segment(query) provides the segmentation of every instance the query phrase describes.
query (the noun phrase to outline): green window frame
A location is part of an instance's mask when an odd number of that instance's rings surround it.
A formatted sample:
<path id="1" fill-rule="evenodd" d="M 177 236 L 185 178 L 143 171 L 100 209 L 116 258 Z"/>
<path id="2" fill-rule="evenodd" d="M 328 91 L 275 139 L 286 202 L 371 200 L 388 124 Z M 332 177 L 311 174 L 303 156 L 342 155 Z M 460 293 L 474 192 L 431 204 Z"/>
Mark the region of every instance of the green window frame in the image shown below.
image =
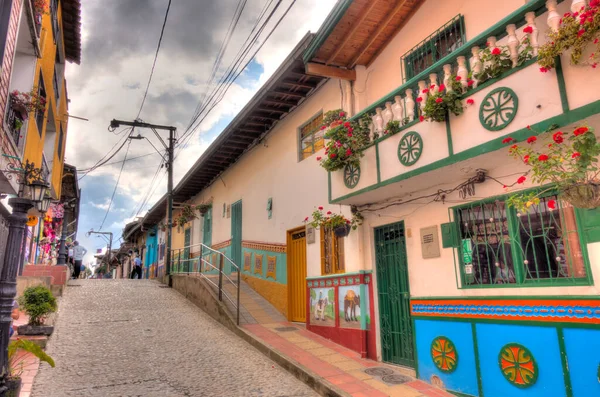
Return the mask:
<path id="1" fill-rule="evenodd" d="M 464 18 L 460 13 L 434 32 L 402 56 L 401 61 L 401 65 L 404 69 L 404 81 L 408 80 L 434 64 L 466 43 L 466 39 Z"/>
<path id="2" fill-rule="evenodd" d="M 442 225 L 443 247 L 452 247 L 456 250 L 462 288 L 500 288 L 592 285 L 593 283 L 587 248 L 587 244 L 592 242 L 593 231 L 587 230 L 585 220 L 595 216 L 573 207 L 557 198 L 556 192 L 547 192 L 541 199 L 539 204 L 533 204 L 525 214 L 521 214 L 515 208 L 507 206 L 508 195 L 499 196 L 451 208 L 450 213 L 455 221 L 448 224 Z M 549 203 L 553 199 L 556 209 L 551 209 Z"/>
<path id="3" fill-rule="evenodd" d="M 212 244 L 212 205 L 204 215 L 203 222 L 203 244 L 206 246 L 210 247 Z"/>
<path id="4" fill-rule="evenodd" d="M 319 112 L 298 128 L 298 161 L 302 161 L 310 157 L 324 147 L 324 130 L 320 130 L 323 123 L 323 112 L 319 110 Z"/>

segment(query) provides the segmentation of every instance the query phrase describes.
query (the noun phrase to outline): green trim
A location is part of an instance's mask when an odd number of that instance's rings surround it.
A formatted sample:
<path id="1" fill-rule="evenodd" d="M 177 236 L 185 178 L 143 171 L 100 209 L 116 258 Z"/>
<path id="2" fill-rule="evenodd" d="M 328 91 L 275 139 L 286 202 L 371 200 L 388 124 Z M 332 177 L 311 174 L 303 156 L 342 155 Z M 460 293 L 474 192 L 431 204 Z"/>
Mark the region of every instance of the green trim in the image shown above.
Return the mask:
<path id="1" fill-rule="evenodd" d="M 367 315 L 362 315 L 363 313 L 367 313 L 367 310 L 362 310 L 366 308 L 366 304 L 367 300 L 366 299 L 362 299 L 360 305 L 361 313 L 360 320 L 361 330 L 368 330 L 367 323 Z M 367 290 L 367 285 L 363 283 L 361 283 L 359 287 L 360 292 L 360 296 L 361 296 L 365 297 L 367 293 L 366 288 Z M 371 319 L 372 322 L 375 319 Z M 370 317 L 370 312 L 369 315 Z"/>
<path id="2" fill-rule="evenodd" d="M 416 337 L 416 333 L 415 320 L 413 316 L 409 313 L 412 325 L 412 333 L 413 345 L 414 355 L 414 359 L 415 379 L 419 379 L 418 355 Z"/>
<path id="3" fill-rule="evenodd" d="M 482 126 L 489 131 L 499 131 L 509 126 L 516 116 L 518 111 L 518 97 L 514 91 L 507 87 L 498 87 L 487 94 L 481 102 L 479 110 L 479 119 Z M 503 106 L 507 104 L 512 100 L 513 104 L 513 108 L 511 113 L 505 113 L 505 111 L 512 109 Z M 507 114 L 505 122 L 500 123 L 503 114 Z M 496 116 L 491 125 L 488 123 L 491 117 Z M 508 100 L 502 104 L 503 97 L 509 96 Z M 498 103 L 495 103 L 494 96 L 498 95 Z M 490 111 L 490 112 L 487 116 L 483 113 Z"/>
<path id="4" fill-rule="evenodd" d="M 474 351 L 477 381 L 478 385 L 479 397 L 484 397 L 483 387 L 482 382 L 480 364 L 479 356 L 478 343 L 476 329 L 476 324 L 472 321 L 471 326 Z"/>
<path id="5" fill-rule="evenodd" d="M 531 300 L 567 300 L 565 301 L 574 300 L 586 300 L 595 299 L 600 300 L 600 295 L 591 295 L 587 296 L 583 295 L 570 295 L 566 296 L 562 295 L 557 297 L 556 295 L 540 296 L 533 296 L 514 295 L 510 296 L 460 296 L 418 297 L 411 297 L 411 301 L 416 300 L 434 301 L 451 300 L 520 300 L 524 301 Z"/>
<path id="6" fill-rule="evenodd" d="M 332 200 L 332 184 L 331 175 L 331 171 L 328 171 L 328 200 L 331 204 Z"/>
<path id="7" fill-rule="evenodd" d="M 480 84 L 475 88 L 470 90 L 463 95 L 461 99 L 465 99 L 486 88 L 508 77 L 509 76 L 526 68 L 533 64 L 537 63 L 537 57 L 535 57 L 514 68 L 512 68 L 504 72 L 499 76 L 495 78 L 488 80 L 481 84 Z"/>
<path id="8" fill-rule="evenodd" d="M 567 94 L 566 89 L 566 85 L 562 65 L 561 58 L 557 57 L 555 61 L 555 67 L 558 83 L 558 85 L 561 101 L 563 112 L 565 113 L 569 111 L 569 106 Z"/>
<path id="9" fill-rule="evenodd" d="M 394 183 L 440 168 L 455 164 L 460 161 L 464 161 L 477 156 L 499 150 L 507 147 L 501 142 L 505 136 L 501 136 L 489 142 L 474 147 L 408 172 L 348 194 L 331 200 L 331 186 L 330 189 L 330 204 L 338 204 L 347 199 L 379 188 Z M 544 131 L 554 124 L 560 127 L 579 121 L 586 117 L 600 113 L 600 100 L 570 111 L 566 113 L 552 117 L 531 126 L 532 130 L 525 128 L 515 131 L 509 134 L 515 141 L 523 141 L 528 137 L 536 134 L 531 130 L 538 131 Z"/>
<path id="10" fill-rule="evenodd" d="M 501 372 L 507 381 L 514 386 L 520 389 L 526 389 L 534 385 L 537 381 L 539 374 L 539 368 L 536 361 L 534 356 L 528 348 L 521 344 L 512 342 L 505 345 L 500 349 L 498 356 L 498 364 Z M 533 364 L 532 377 L 530 383 L 524 384 L 515 383 L 517 382 L 509 377 L 511 376 L 506 373 L 503 369 L 502 361 L 503 357 L 502 353 L 505 352 L 512 354 L 511 348 L 515 347 L 521 349 L 523 352 L 523 358 L 529 358 L 529 362 Z M 515 371 L 519 369 L 519 363 L 514 362 Z M 519 354 L 518 357 L 512 357 L 516 360 L 520 359 L 521 354 Z M 524 376 L 521 377 L 525 380 Z"/>
<path id="11" fill-rule="evenodd" d="M 353 276 L 367 274 L 371 274 L 373 270 L 361 270 L 357 272 L 338 273 L 329 275 L 320 276 L 308 277 L 306 279 L 307 281 L 314 280 L 318 280 L 330 278 L 344 277 L 349 276 Z"/>
<path id="12" fill-rule="evenodd" d="M 420 123 L 419 119 L 416 119 L 400 127 L 400 129 L 396 132 L 384 135 L 371 142 L 367 145 L 362 148 L 363 152 L 364 151 L 372 146 L 373 146 L 402 132 L 410 128 L 415 125 Z"/>
<path id="13" fill-rule="evenodd" d="M 375 142 L 375 147 L 376 161 L 377 179 L 377 183 L 381 183 L 381 169 L 380 164 L 379 147 L 379 143 L 377 142 Z"/>
<path id="14" fill-rule="evenodd" d="M 446 392 L 451 394 L 455 396 L 462 397 L 478 397 L 472 395 L 459 392 L 450 390 L 446 390 Z"/>
<path id="15" fill-rule="evenodd" d="M 566 328 L 591 329 L 600 330 L 600 324 L 582 323 L 551 322 L 548 322 L 525 320 L 491 319 L 485 318 L 473 318 L 451 317 L 425 316 L 419 316 L 421 315 L 411 313 L 411 315 L 415 320 L 424 321 L 428 320 L 433 321 L 462 322 L 478 324 L 493 324 L 504 325 L 508 324 L 515 325 L 526 325 L 538 327 L 550 327 L 555 328 L 559 327 Z"/>
<path id="16" fill-rule="evenodd" d="M 450 117 L 448 114 L 445 121 L 446 127 L 447 140 L 448 148 L 448 152 L 449 156 L 454 156 L 453 143 L 451 129 L 450 121 Z"/>
<path id="17" fill-rule="evenodd" d="M 361 168 L 353 163 L 348 163 L 344 168 L 344 183 L 347 189 L 351 189 L 355 188 L 358 184 L 360 180 L 361 172 Z M 355 174 L 357 175 L 355 180 Z"/>
<path id="18" fill-rule="evenodd" d="M 421 136 L 417 131 L 411 131 L 403 135 L 398 145 L 397 153 L 400 163 L 404 166 L 408 167 L 413 165 L 417 163 L 421 156 L 424 148 L 423 140 Z"/>
<path id="19" fill-rule="evenodd" d="M 315 54 L 327 39 L 334 29 L 339 21 L 341 20 L 347 10 L 353 2 L 353 0 L 343 0 L 339 1 L 327 17 L 325 21 L 303 54 L 303 60 L 306 64 L 311 61 Z"/>
<path id="20" fill-rule="evenodd" d="M 365 113 L 372 111 L 386 102 L 392 100 L 394 96 L 398 95 L 406 89 L 417 85 L 419 80 L 426 80 L 429 74 L 442 69 L 444 64 L 454 64 L 454 60 L 459 56 L 465 56 L 468 60 L 471 56 L 471 48 L 474 46 L 484 47 L 488 37 L 493 36 L 500 40 L 507 35 L 506 30 L 506 26 L 510 24 L 515 24 L 518 28 L 526 23 L 524 17 L 525 13 L 535 11 L 537 16 L 546 11 L 545 0 L 534 0 L 529 2 L 501 20 L 466 43 L 459 49 L 451 53 L 417 75 L 407 81 L 399 87 L 389 93 L 353 117 L 353 120 L 359 118 Z"/>
<path id="21" fill-rule="evenodd" d="M 572 387 L 571 382 L 570 376 L 570 372 L 568 368 L 568 361 L 565 343 L 564 339 L 564 335 L 562 327 L 557 327 L 557 334 L 560 351 L 562 367 L 563 367 L 563 372 L 565 385 L 566 397 L 573 397 Z"/>

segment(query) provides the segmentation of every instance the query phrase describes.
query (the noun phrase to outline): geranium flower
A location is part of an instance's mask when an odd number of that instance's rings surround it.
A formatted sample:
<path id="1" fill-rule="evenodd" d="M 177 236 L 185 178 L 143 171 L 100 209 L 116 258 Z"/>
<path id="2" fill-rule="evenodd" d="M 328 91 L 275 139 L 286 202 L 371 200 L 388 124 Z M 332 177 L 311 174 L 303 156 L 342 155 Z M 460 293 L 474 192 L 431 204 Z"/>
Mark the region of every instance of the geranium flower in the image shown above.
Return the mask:
<path id="1" fill-rule="evenodd" d="M 510 149 L 513 150 L 514 150 L 518 148 L 518 145 L 514 144 L 516 145 L 511 146 Z"/>
<path id="2" fill-rule="evenodd" d="M 594 44 L 598 44 L 599 40 L 597 37 L 594 41 Z"/>
<path id="3" fill-rule="evenodd" d="M 350 149 L 349 149 L 346 151 L 346 155 L 349 156 L 353 155 L 352 154 L 352 150 Z"/>
<path id="4" fill-rule="evenodd" d="M 554 209 L 556 208 L 556 201 L 554 200 L 548 200 L 547 204 L 548 208 L 553 210 Z"/>
<path id="5" fill-rule="evenodd" d="M 304 220 L 304 222 L 308 222 L 309 218 L 310 217 L 306 217 Z"/>
<path id="6" fill-rule="evenodd" d="M 343 111 L 339 113 L 339 117 L 345 117 L 345 111 L 344 113 Z"/>
<path id="7" fill-rule="evenodd" d="M 574 131 L 574 135 L 577 136 L 581 135 L 589 131 L 590 130 L 586 127 L 579 127 Z"/>
<path id="8" fill-rule="evenodd" d="M 456 76 L 456 81 L 461 81 L 462 77 L 461 79 L 461 76 Z"/>
<path id="9" fill-rule="evenodd" d="M 527 143 L 532 144 L 537 141 L 537 137 L 533 136 L 532 136 L 527 139 Z"/>
<path id="10" fill-rule="evenodd" d="M 522 184 L 526 181 L 526 177 L 524 176 L 522 176 L 518 178 L 517 182 L 518 184 Z"/>
<path id="11" fill-rule="evenodd" d="M 527 164 L 528 164 L 530 157 L 529 155 L 525 155 L 523 159 L 524 163 Z"/>
<path id="12" fill-rule="evenodd" d="M 563 136 L 563 132 L 559 131 L 553 134 L 553 138 L 554 142 L 558 144 L 563 143 L 564 139 Z"/>
<path id="13" fill-rule="evenodd" d="M 338 156 L 334 153 L 330 153 L 329 155 L 330 159 L 334 159 Z"/>
<path id="14" fill-rule="evenodd" d="M 329 211 L 328 210 L 327 215 L 331 215 L 332 213 L 333 212 Z"/>
<path id="15" fill-rule="evenodd" d="M 419 115 L 419 118 L 420 122 L 424 122 L 425 121 L 425 117 L 421 115 L 420 117 Z"/>
<path id="16" fill-rule="evenodd" d="M 439 87 L 438 92 L 443 92 L 445 89 L 446 88 L 444 84 L 441 84 Z"/>
<path id="17" fill-rule="evenodd" d="M 353 134 L 352 133 L 348 133 L 347 136 L 351 138 L 352 136 L 353 138 Z"/>
<path id="18" fill-rule="evenodd" d="M 319 161 L 323 158 L 319 156 L 319 157 L 316 158 L 317 161 Z"/>
<path id="19" fill-rule="evenodd" d="M 469 99 L 466 101 L 467 105 L 473 105 L 475 103 L 473 99 Z"/>
<path id="20" fill-rule="evenodd" d="M 502 141 L 503 144 L 507 144 L 512 142 L 515 140 L 511 137 L 506 137 L 508 138 L 504 138 Z"/>
<path id="21" fill-rule="evenodd" d="M 435 102 L 438 103 L 442 103 L 443 101 L 444 100 L 440 97 L 436 98 Z"/>
<path id="22" fill-rule="evenodd" d="M 435 85 L 431 85 L 430 88 L 431 89 L 435 88 Z"/>
<path id="23" fill-rule="evenodd" d="M 474 84 L 474 80 L 468 79 L 467 81 L 467 85 L 470 87 Z"/>
<path id="24" fill-rule="evenodd" d="M 344 127 L 349 128 L 351 126 L 350 121 L 349 123 L 348 121 L 344 123 Z"/>
<path id="25" fill-rule="evenodd" d="M 323 210 L 323 207 L 321 206 L 318 207 L 319 210 Z"/>
<path id="26" fill-rule="evenodd" d="M 426 94 L 427 93 L 430 91 L 427 89 L 423 89 L 422 93 Z"/>
<path id="27" fill-rule="evenodd" d="M 571 16 L 571 13 L 569 12 L 566 13 L 562 16 L 565 18 Z"/>
<path id="28" fill-rule="evenodd" d="M 526 26 L 528 27 L 524 28 L 523 32 L 529 34 L 533 33 L 533 27 L 531 26 Z"/>
<path id="29" fill-rule="evenodd" d="M 423 100 L 424 99 L 420 96 L 416 98 L 416 102 L 419 103 L 421 103 Z"/>
<path id="30" fill-rule="evenodd" d="M 543 154 L 538 157 L 538 160 L 543 162 L 548 160 L 550 158 L 547 155 Z"/>
<path id="31" fill-rule="evenodd" d="M 500 48 L 497 47 L 493 49 L 491 53 L 493 54 L 491 55 L 501 55 L 502 50 L 501 52 Z"/>
<path id="32" fill-rule="evenodd" d="M 531 130 L 531 126 L 529 125 L 528 124 L 526 128 L 529 130 Z"/>
<path id="33" fill-rule="evenodd" d="M 322 127 L 319 129 L 324 130 L 328 127 L 326 125 L 322 125 L 324 126 L 320 126 Z"/>
<path id="34" fill-rule="evenodd" d="M 584 34 L 586 33 L 585 29 L 582 29 L 578 31 L 577 36 L 580 37 Z"/>
<path id="35" fill-rule="evenodd" d="M 351 127 L 347 129 L 347 131 L 350 135 L 353 131 L 353 127 L 352 129 Z"/>
<path id="36" fill-rule="evenodd" d="M 549 71 L 551 69 L 546 67 L 545 67 L 541 67 L 539 68 L 540 72 L 545 73 Z"/>
<path id="37" fill-rule="evenodd" d="M 571 157 L 572 158 L 574 159 L 580 157 L 581 155 L 582 154 L 578 152 L 574 152 Z"/>

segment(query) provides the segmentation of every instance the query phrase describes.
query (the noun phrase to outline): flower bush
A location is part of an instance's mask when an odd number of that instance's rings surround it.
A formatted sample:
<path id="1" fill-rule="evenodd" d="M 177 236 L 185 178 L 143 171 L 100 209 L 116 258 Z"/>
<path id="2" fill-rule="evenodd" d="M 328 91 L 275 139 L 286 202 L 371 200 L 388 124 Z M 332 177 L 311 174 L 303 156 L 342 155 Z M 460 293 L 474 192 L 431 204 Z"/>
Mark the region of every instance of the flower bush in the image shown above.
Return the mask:
<path id="1" fill-rule="evenodd" d="M 33 10 L 35 15 L 38 16 L 48 13 L 48 7 L 47 0 L 33 0 Z"/>
<path id="2" fill-rule="evenodd" d="M 509 200 L 509 204 L 520 210 L 525 211 L 531 206 L 540 202 L 539 197 L 549 191 L 558 191 L 561 198 L 577 207 L 589 208 L 597 206 L 596 201 L 600 199 L 597 193 L 600 189 L 599 171 L 597 163 L 600 152 L 600 146 L 592 128 L 585 126 L 576 127 L 572 132 L 549 130 L 539 138 L 532 136 L 528 138 L 525 144 L 521 145 L 513 144 L 508 151 L 512 157 L 524 163 L 531 168 L 530 173 L 532 182 L 539 184 L 550 184 L 547 188 L 537 192 L 513 195 Z M 527 176 L 523 175 L 515 183 L 520 184 L 526 182 Z M 515 141 L 511 138 L 504 138 L 503 143 L 510 144 Z"/>
<path id="3" fill-rule="evenodd" d="M 46 102 L 45 98 L 39 95 L 37 89 L 34 87 L 29 93 L 16 90 L 11 92 L 10 96 L 12 104 L 16 110 L 23 110 L 27 112 L 40 111 L 45 111 Z"/>
<path id="4" fill-rule="evenodd" d="M 427 93 L 431 93 L 428 97 L 420 119 L 421 121 L 430 120 L 438 122 L 442 122 L 446 121 L 447 115 L 451 113 L 458 116 L 463 113 L 464 109 L 463 103 L 460 99 L 463 93 L 463 87 L 458 76 L 451 76 L 449 80 L 451 86 L 451 90 L 446 90 L 446 88 L 443 84 L 438 87 L 437 92 L 432 93 L 430 92 L 435 86 L 431 86 Z M 417 101 L 418 103 L 422 102 L 422 96 L 418 96 Z"/>
<path id="5" fill-rule="evenodd" d="M 303 222 L 315 228 L 324 228 L 328 230 L 333 230 L 341 226 L 348 225 L 352 230 L 356 230 L 358 226 L 362 225 L 363 217 L 358 211 L 353 211 L 353 215 L 351 219 L 346 218 L 343 214 L 336 214 L 329 211 L 325 213 L 322 206 L 316 209 L 312 214 L 312 220 L 307 216 Z"/>
<path id="6" fill-rule="evenodd" d="M 566 51 L 571 50 L 571 64 L 575 65 L 582 64 L 588 64 L 595 68 L 597 64 L 597 60 L 600 55 L 600 46 L 599 42 L 600 30 L 600 0 L 591 0 L 590 5 L 583 8 L 580 12 L 570 13 L 566 13 L 561 20 L 558 31 L 549 31 L 548 36 L 550 40 L 539 48 L 538 63 L 542 72 L 546 72 L 552 69 L 555 65 L 555 59 Z M 595 52 L 588 59 L 582 60 L 583 51 L 590 43 L 596 46 Z"/>
<path id="7" fill-rule="evenodd" d="M 29 317 L 29 324 L 34 326 L 43 325 L 46 318 L 49 314 L 57 310 L 57 304 L 56 299 L 48 288 L 40 285 L 41 286 L 36 286 L 27 288 L 19 299 L 19 304 L 27 314 Z"/>
<path id="8" fill-rule="evenodd" d="M 477 80 L 479 84 L 481 84 L 489 80 L 497 78 L 507 71 L 513 68 L 513 64 L 510 55 L 509 46 L 495 46 L 492 48 L 489 42 L 485 49 L 480 54 L 480 59 L 484 66 L 481 72 L 470 76 Z M 518 54 L 517 67 L 521 65 L 525 62 L 533 58 L 533 48 L 530 42 L 529 37 L 525 35 L 519 42 L 517 49 Z"/>
<path id="9" fill-rule="evenodd" d="M 393 121 L 389 121 L 385 128 L 384 133 L 384 135 L 392 135 L 397 133 L 400 132 L 401 128 L 402 127 L 400 122 L 399 121 L 391 120 Z"/>
<path id="10" fill-rule="evenodd" d="M 317 157 L 322 167 L 329 171 L 334 171 L 342 169 L 348 164 L 360 165 L 360 158 L 364 155 L 362 149 L 368 141 L 368 134 L 365 134 L 365 128 L 355 121 L 351 122 L 346 120 L 346 113 L 340 110 L 335 110 L 326 113 L 324 117 L 324 123 L 320 129 L 328 129 L 324 136 L 327 140 L 325 152 L 325 158 Z"/>

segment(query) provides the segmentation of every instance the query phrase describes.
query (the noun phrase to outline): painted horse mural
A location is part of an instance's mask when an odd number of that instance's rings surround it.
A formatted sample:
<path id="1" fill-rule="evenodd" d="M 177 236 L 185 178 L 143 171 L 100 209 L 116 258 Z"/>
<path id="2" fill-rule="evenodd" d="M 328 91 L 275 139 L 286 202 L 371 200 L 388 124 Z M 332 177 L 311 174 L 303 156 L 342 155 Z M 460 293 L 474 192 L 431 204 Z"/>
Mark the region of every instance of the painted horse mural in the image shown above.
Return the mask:
<path id="1" fill-rule="evenodd" d="M 344 298 L 344 313 L 346 321 L 358 321 L 356 317 L 356 311 L 358 307 L 360 314 L 360 295 L 358 295 L 352 290 L 348 290 Z"/>
<path id="2" fill-rule="evenodd" d="M 315 315 L 315 319 L 317 320 L 321 320 L 325 321 L 325 309 L 329 302 L 327 297 L 323 297 L 321 292 L 319 292 L 319 298 L 315 304 L 314 309 Z"/>

